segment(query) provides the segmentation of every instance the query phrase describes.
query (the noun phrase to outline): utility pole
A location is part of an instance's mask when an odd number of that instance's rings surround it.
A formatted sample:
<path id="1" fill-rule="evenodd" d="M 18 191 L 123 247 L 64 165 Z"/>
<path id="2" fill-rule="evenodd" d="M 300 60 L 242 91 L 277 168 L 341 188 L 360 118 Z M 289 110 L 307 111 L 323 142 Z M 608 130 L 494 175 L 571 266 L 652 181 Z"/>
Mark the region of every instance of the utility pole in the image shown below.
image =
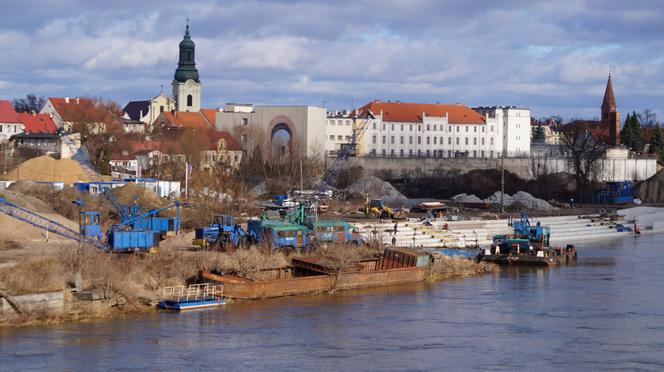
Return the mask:
<path id="1" fill-rule="evenodd" d="M 505 193 L 504 186 L 505 181 L 504 176 L 504 164 L 505 152 L 503 149 L 503 152 L 501 156 L 501 187 L 500 204 L 501 214 L 504 213 L 504 191 Z"/>
<path id="2" fill-rule="evenodd" d="M 188 199 L 188 192 L 189 174 L 189 163 L 187 162 L 185 162 L 185 198 Z"/>
<path id="3" fill-rule="evenodd" d="M 303 191 L 303 162 L 301 158 L 300 159 L 300 191 Z"/>

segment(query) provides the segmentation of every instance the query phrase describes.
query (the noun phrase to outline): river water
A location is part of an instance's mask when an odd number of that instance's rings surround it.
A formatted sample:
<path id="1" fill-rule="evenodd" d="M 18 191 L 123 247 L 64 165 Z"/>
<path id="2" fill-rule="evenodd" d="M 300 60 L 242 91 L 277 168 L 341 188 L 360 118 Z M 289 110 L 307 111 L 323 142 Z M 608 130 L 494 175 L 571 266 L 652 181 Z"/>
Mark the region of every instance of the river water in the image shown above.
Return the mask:
<path id="1" fill-rule="evenodd" d="M 551 269 L 521 269 L 456 280 L 263 301 L 227 304 L 226 308 L 186 313 L 158 313 L 91 323 L 0 330 L 0 370 L 112 370 L 141 369 L 172 370 L 195 369 L 230 370 L 463 370 L 474 369 L 515 370 L 664 370 L 664 259 L 664 236 L 641 236 L 593 246 L 579 246 L 579 261 L 576 266 Z"/>

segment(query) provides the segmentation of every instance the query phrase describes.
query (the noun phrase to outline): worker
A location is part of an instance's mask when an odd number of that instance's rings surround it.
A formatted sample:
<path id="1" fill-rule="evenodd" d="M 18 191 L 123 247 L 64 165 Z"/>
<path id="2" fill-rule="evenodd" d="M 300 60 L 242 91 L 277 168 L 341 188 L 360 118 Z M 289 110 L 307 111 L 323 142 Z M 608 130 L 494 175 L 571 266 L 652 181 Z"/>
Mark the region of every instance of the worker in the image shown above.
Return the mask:
<path id="1" fill-rule="evenodd" d="M 447 231 L 449 227 L 448 223 L 444 223 L 443 228 L 443 229 Z"/>
<path id="2" fill-rule="evenodd" d="M 394 233 L 396 236 L 397 232 L 397 227 L 398 223 L 395 223 L 394 226 Z"/>
<path id="3" fill-rule="evenodd" d="M 396 245 L 396 238 L 394 235 L 392 238 L 392 247 L 395 247 Z"/>

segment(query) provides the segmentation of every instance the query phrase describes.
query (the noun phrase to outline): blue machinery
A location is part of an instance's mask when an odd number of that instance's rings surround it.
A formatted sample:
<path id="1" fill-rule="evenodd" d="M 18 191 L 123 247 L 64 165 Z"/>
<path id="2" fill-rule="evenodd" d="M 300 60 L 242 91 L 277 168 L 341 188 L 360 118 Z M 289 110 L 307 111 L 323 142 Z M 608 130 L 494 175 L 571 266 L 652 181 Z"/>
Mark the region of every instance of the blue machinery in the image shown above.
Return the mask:
<path id="1" fill-rule="evenodd" d="M 176 233 L 179 229 L 180 214 L 179 212 L 180 202 L 160 209 L 154 209 L 116 225 L 107 231 L 104 238 L 102 234 L 100 220 L 100 213 L 96 211 L 82 211 L 83 202 L 78 200 L 74 203 L 80 207 L 79 220 L 80 232 L 72 229 L 58 222 L 12 203 L 0 197 L 0 212 L 31 225 L 69 239 L 107 251 L 124 252 L 139 250 L 145 251 L 158 246 L 161 232 L 153 230 L 138 230 L 131 228 L 153 218 L 159 213 L 173 207 L 177 208 L 177 215 L 173 220 Z"/>
<path id="2" fill-rule="evenodd" d="M 215 216 L 215 221 L 211 225 L 204 227 L 195 229 L 195 236 L 192 244 L 207 248 L 208 247 L 224 248 L 237 247 L 243 242 L 247 244 L 256 240 L 256 236 L 249 233 L 236 223 L 233 216 L 227 215 Z"/>

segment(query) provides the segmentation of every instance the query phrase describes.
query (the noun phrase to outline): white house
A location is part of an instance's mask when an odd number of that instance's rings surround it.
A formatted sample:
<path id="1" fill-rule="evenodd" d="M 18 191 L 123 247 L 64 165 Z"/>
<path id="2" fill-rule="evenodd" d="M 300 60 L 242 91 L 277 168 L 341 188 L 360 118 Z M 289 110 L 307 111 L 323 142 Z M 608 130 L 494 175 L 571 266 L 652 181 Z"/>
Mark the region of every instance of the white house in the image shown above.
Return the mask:
<path id="1" fill-rule="evenodd" d="M 327 155 L 334 156 L 340 149 L 342 145 L 350 142 L 354 126 L 354 120 L 348 112 L 344 111 L 342 112 L 328 112 L 327 115 L 326 125 L 325 154 Z"/>
<path id="2" fill-rule="evenodd" d="M 356 133 L 364 133 L 357 144 L 357 155 L 364 156 L 399 157 L 423 157 L 444 158 L 455 157 L 488 158 L 498 157 L 503 145 L 500 126 L 497 121 L 489 121 L 477 112 L 462 104 L 427 104 L 396 102 L 374 100 L 357 110 L 355 124 Z M 363 119 L 369 111 L 373 115 L 374 119 Z M 329 143 L 326 148 L 334 146 Z"/>
<path id="3" fill-rule="evenodd" d="M 473 109 L 485 117 L 488 123 L 496 123 L 501 133 L 504 153 L 508 157 L 528 156 L 530 153 L 531 131 L 531 123 L 530 110 L 525 108 L 520 108 L 516 106 L 482 106 Z"/>

